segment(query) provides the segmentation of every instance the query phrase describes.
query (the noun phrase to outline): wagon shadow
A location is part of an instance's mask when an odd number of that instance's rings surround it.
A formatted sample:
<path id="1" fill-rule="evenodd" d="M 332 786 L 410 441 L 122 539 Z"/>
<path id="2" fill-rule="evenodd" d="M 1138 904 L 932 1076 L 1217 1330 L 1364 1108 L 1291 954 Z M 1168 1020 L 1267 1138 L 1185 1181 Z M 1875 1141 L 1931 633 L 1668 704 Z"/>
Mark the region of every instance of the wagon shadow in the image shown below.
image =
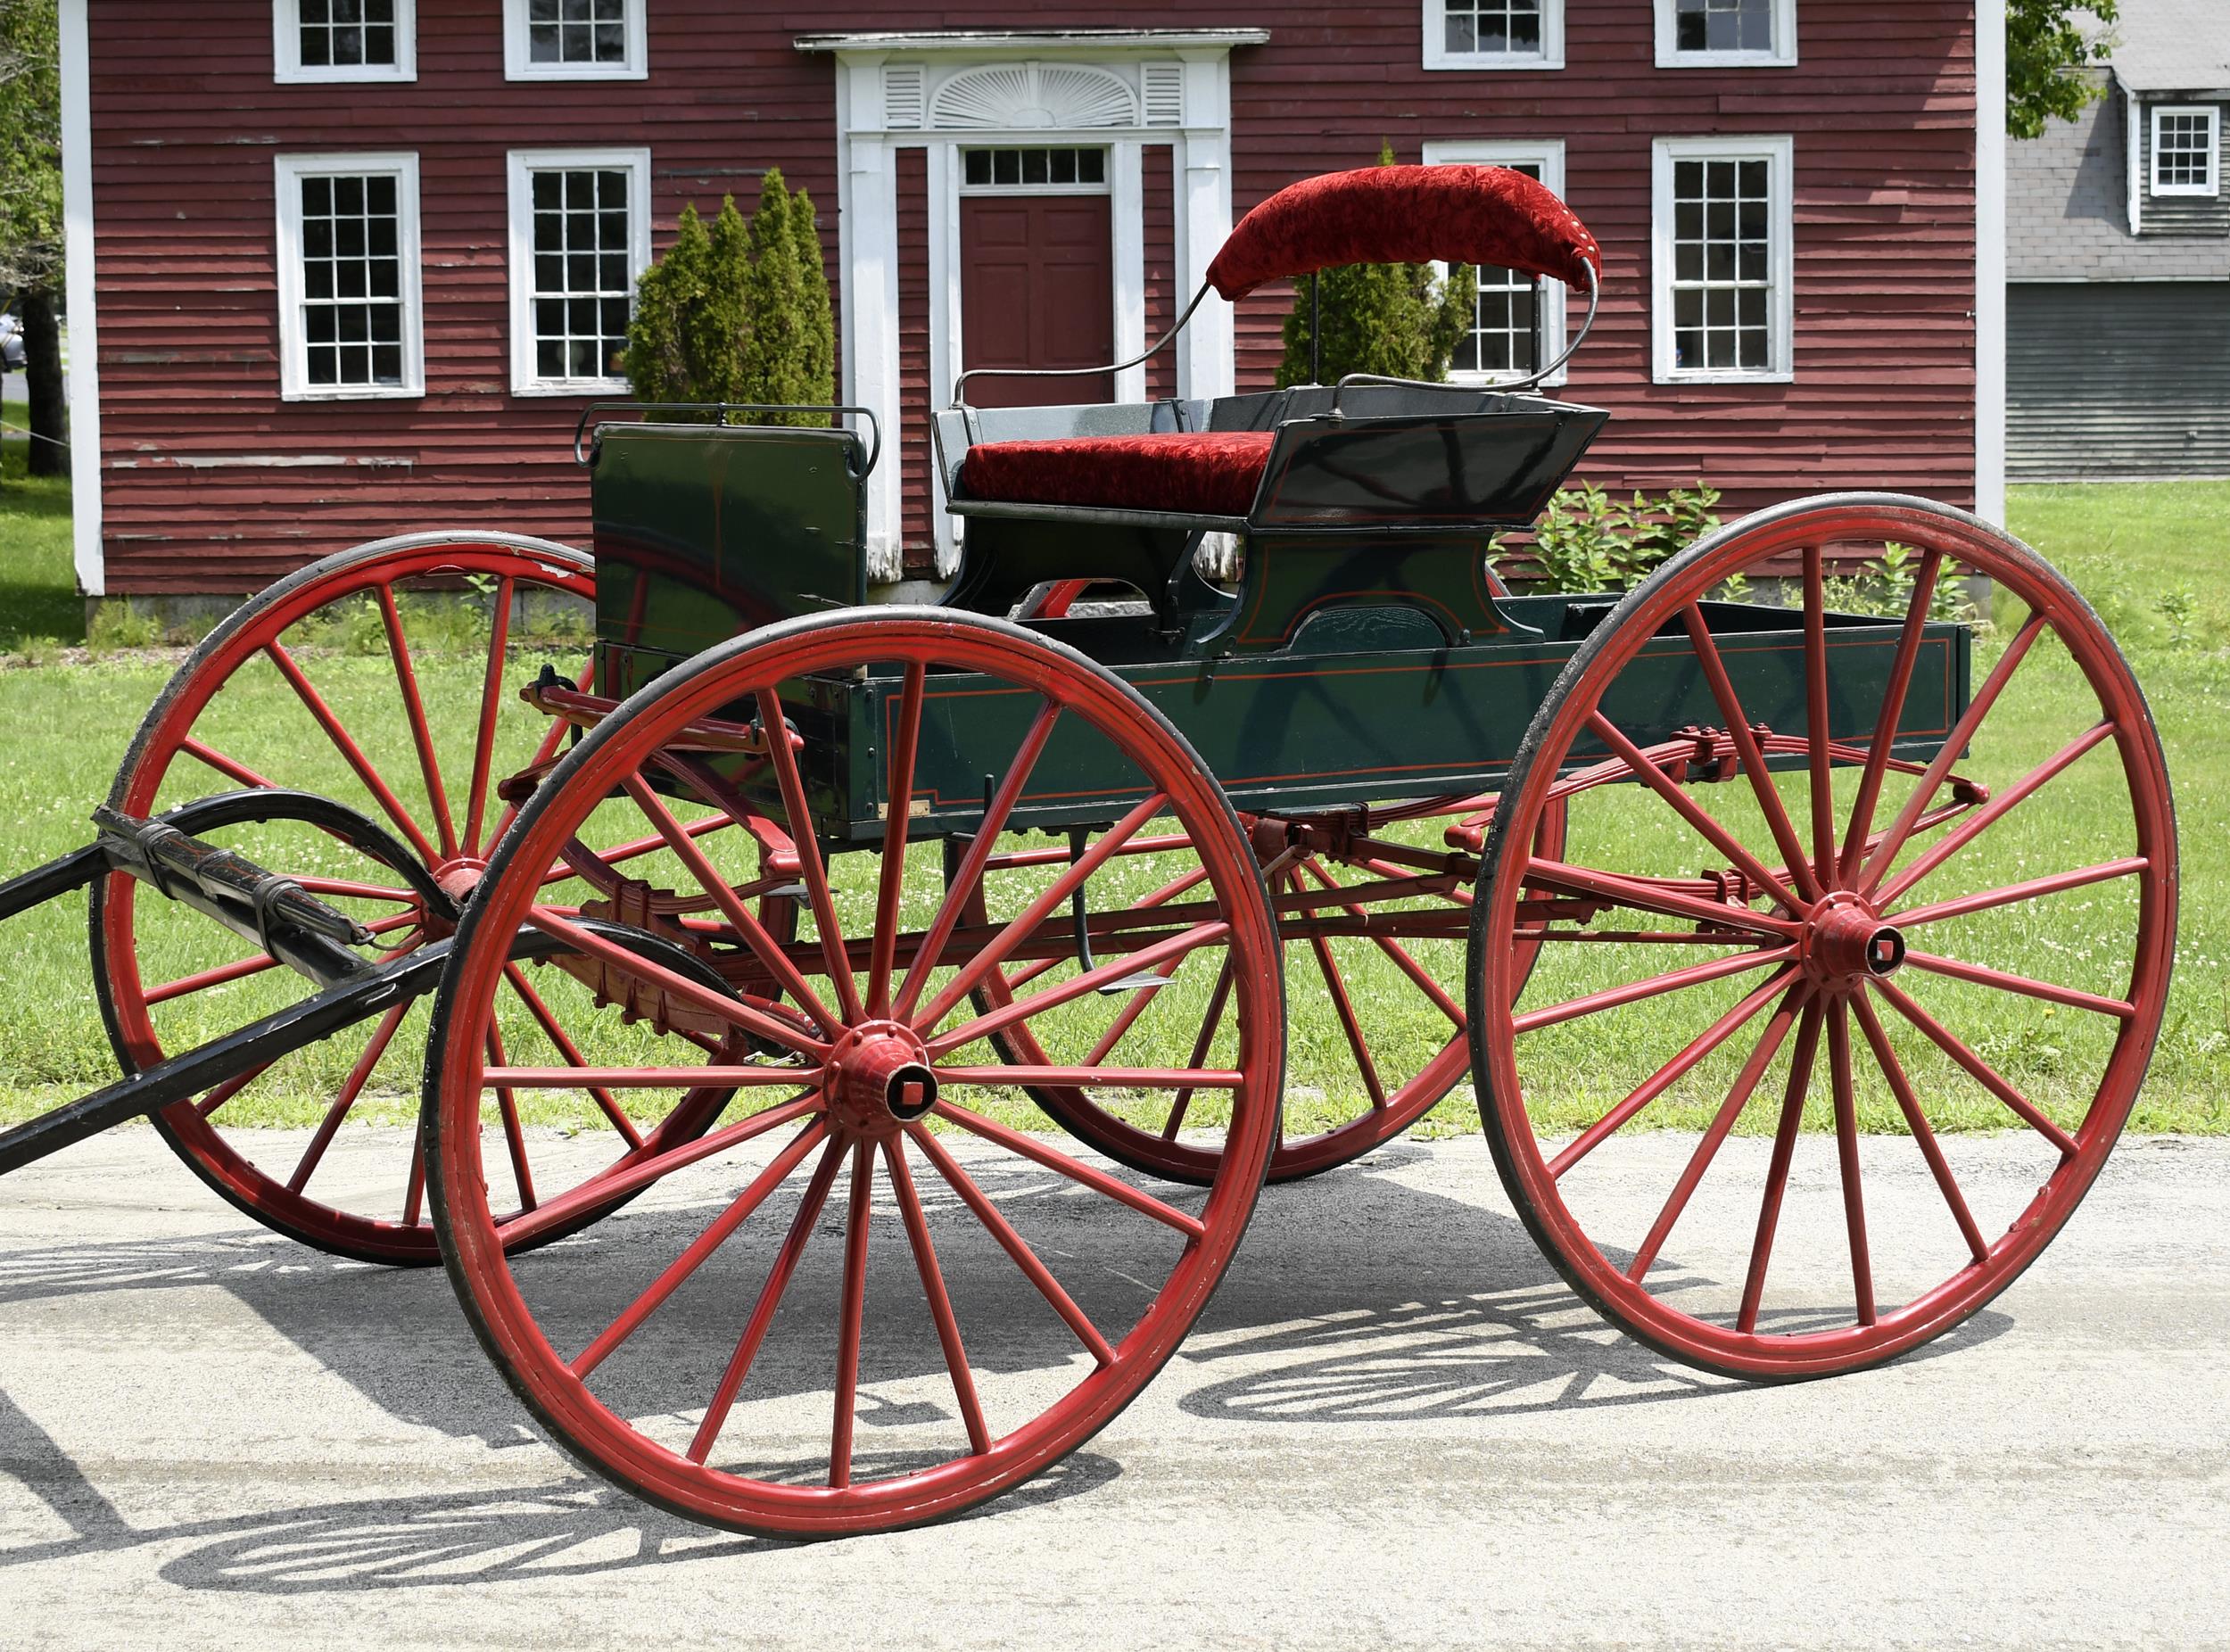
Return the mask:
<path id="1" fill-rule="evenodd" d="M 141 1549 L 189 1547 L 161 1564 L 159 1576 L 183 1589 L 282 1595 L 359 1593 L 480 1582 L 547 1582 L 785 1550 L 797 1544 L 714 1532 L 647 1507 L 613 1488 L 588 1479 L 487 1491 L 343 1499 L 256 1514 L 143 1526 L 128 1523 L 54 1441 L 0 1392 L 0 1470 L 22 1483 L 71 1530 L 68 1538 L 0 1548 L 0 1569 Z M 1055 1503 L 1106 1485 L 1123 1471 L 1115 1460 L 1089 1451 L 1077 1453 L 1011 1493 L 958 1518 L 963 1522 Z"/>

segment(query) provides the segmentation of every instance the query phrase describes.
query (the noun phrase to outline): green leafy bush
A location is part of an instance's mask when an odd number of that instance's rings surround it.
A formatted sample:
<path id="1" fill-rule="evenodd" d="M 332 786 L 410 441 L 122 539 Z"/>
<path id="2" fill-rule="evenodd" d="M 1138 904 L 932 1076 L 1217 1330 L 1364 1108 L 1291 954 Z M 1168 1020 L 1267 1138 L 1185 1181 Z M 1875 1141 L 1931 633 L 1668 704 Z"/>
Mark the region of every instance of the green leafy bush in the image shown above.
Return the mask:
<path id="1" fill-rule="evenodd" d="M 1702 483 L 1654 498 L 1637 491 L 1623 502 L 1590 482 L 1558 491 L 1532 531 L 1530 543 L 1516 549 L 1501 535 L 1491 542 L 1489 558 L 1512 583 L 1532 590 L 1561 592 L 1618 591 L 1631 588 L 1671 557 L 1721 525 L 1714 509 L 1722 493 Z"/>
<path id="2" fill-rule="evenodd" d="M 643 401 L 827 404 L 834 401 L 834 320 L 814 209 L 806 191 L 789 192 L 778 168 L 767 173 L 757 205 L 747 223 L 729 196 L 708 231 L 693 203 L 683 209 L 672 248 L 640 277 L 624 364 L 634 396 Z M 827 414 L 731 414 L 734 422 L 826 425 Z"/>

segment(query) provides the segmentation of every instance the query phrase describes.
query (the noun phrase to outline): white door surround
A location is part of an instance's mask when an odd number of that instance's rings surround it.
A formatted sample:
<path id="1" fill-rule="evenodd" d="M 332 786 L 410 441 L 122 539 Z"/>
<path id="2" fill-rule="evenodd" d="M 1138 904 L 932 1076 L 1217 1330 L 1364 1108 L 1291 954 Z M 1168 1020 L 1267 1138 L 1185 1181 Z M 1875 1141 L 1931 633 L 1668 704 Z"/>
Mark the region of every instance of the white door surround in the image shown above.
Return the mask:
<path id="1" fill-rule="evenodd" d="M 943 405 L 961 359 L 962 306 L 958 248 L 962 147 L 1046 144 L 1106 148 L 1111 202 L 1115 356 L 1137 356 L 1145 347 L 1143 153 L 1149 145 L 1172 146 L 1177 191 L 1173 216 L 1178 303 L 1196 289 L 1231 226 L 1229 52 L 1268 39 L 1267 30 L 1235 29 L 1198 30 L 965 31 L 804 36 L 797 47 L 836 57 L 842 401 L 871 408 L 886 429 L 886 458 L 867 484 L 869 576 L 888 582 L 902 574 L 897 149 L 926 150 L 929 313 L 929 373 L 933 405 Z M 1193 318 L 1177 344 L 1177 393 L 1190 398 L 1230 393 L 1235 377 L 1230 307 L 1210 303 Z M 930 480 L 939 574 L 951 573 L 957 554 L 939 483 Z M 1115 376 L 1118 401 L 1144 400 L 1143 366 Z"/>

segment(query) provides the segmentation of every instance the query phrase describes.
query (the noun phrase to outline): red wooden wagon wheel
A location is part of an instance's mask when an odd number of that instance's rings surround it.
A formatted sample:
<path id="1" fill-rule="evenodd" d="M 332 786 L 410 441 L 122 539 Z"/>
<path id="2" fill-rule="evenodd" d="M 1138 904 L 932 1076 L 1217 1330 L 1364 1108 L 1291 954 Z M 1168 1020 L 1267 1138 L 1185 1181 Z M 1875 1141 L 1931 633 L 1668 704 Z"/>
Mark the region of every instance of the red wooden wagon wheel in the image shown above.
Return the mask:
<path id="1" fill-rule="evenodd" d="M 1477 850 L 1493 798 L 1446 797 L 1314 818 L 1253 817 L 1251 833 L 1280 923 L 1288 1009 L 1287 1086 L 1269 1181 L 1297 1180 L 1347 1163 L 1408 1130 L 1468 1075 L 1469 1052 L 1460 997 L 1473 873 L 1441 871 Z M 1078 1086 L 1027 1085 L 1028 1094 L 1066 1128 L 1117 1161 L 1169 1180 L 1200 1183 L 1214 1177 L 1218 1155 L 1213 1139 L 1184 1135 L 1187 1125 L 1212 1121 L 1213 1101 L 1180 1093 L 1162 1098 L 1123 1096 Z M 1095 1006 L 1089 997 L 1063 1023 L 1011 1026 L 993 1037 L 1002 1059 L 1024 1067 L 1140 1057 L 1144 1012 L 1174 979 L 1176 962 L 1133 975 Z M 1057 983 L 1082 963 L 1056 958 L 993 972 L 977 994 L 987 1011 L 1004 1004 L 1013 988 L 1041 979 Z M 978 898 L 1002 912 L 1028 898 L 1035 885 L 1002 892 L 1000 873 L 1019 881 L 1052 855 L 1044 851 L 998 857 Z M 1208 947 L 1184 965 L 1208 986 L 1207 1024 L 1212 1028 L 1226 996 L 1222 951 Z M 1155 877 L 1133 904 L 1152 908 L 1185 900 L 1183 880 Z M 1560 851 L 1561 804 L 1552 804 L 1540 829 L 1542 853 Z"/>
<path id="2" fill-rule="evenodd" d="M 456 899 L 469 890 L 515 809 L 498 794 L 507 777 L 556 759 L 566 729 L 521 703 L 516 690 L 539 663 L 576 683 L 586 679 L 586 633 L 541 631 L 521 649 L 515 611 L 540 622 L 536 604 L 594 598 L 590 558 L 551 541 L 477 533 L 437 533 L 381 540 L 323 559 L 261 592 L 216 628 L 174 674 L 135 735 L 110 796 L 112 805 L 141 815 L 231 788 L 290 788 L 334 797 L 371 821 L 396 847 L 369 854 L 301 822 L 263 822 L 213 835 L 373 926 L 399 955 L 450 931 Z M 401 1133 L 384 1173 L 338 1165 L 328 1151 L 343 1119 L 384 1108 L 402 1121 L 415 1118 L 415 1092 L 382 1103 L 378 1092 L 416 1071 L 427 1014 L 414 1000 L 320 1046 L 156 1116 L 157 1128 L 213 1189 L 266 1225 L 319 1248 L 366 1260 L 430 1264 L 439 1252 L 424 1206 L 422 1162 Z M 95 887 L 92 929 L 95 980 L 119 1060 L 134 1070 L 311 991 L 308 984 L 194 913 L 143 895 L 120 872 Z M 560 1188 L 566 1171 L 533 1162 L 545 1144 L 507 1106 L 491 1124 L 506 1140 L 504 1184 L 517 1209 Z M 277 1094 L 318 1097 L 324 1110 L 310 1141 L 252 1126 Z M 661 1123 L 626 1117 L 615 1097 L 582 1124 L 628 1152 Z M 521 972 L 502 1032 L 546 1018 L 549 1006 Z M 458 589 L 466 584 L 486 599 L 476 629 Z"/>
<path id="3" fill-rule="evenodd" d="M 1471 1033 L 1489 1139 L 1516 1210 L 1568 1281 L 1608 1317 L 1667 1354 L 1719 1371 L 1766 1379 L 1825 1375 L 1883 1360 L 1947 1331 L 2001 1292 L 2056 1234 L 2095 1177 L 2132 1106 L 2162 1018 L 2171 967 L 2176 881 L 2174 821 L 2161 748 L 2137 686 L 2095 614 L 2033 552 L 1963 513 L 1897 496 L 1841 495 L 1761 513 L 1697 546 L 1637 588 L 1592 633 L 1540 710 L 1501 800 L 1474 925 Z M 1971 700 L 1954 631 L 1929 617 L 1985 578 L 1996 625 L 1976 642 Z M 1558 774 L 1600 781 L 1572 794 L 1566 851 L 1552 858 L 1524 847 Z M 1510 958 L 1520 938 L 1540 939 L 1544 958 L 1522 995 L 1512 995 Z M 1708 727 L 1664 728 L 1667 695 L 1716 707 Z M 2003 1128 L 1992 1176 L 1949 1131 Z M 1781 594 L 1783 620 L 1717 604 Z M 1701 1132 L 1666 1137 L 1648 1127 L 1671 1120 Z"/>
<path id="4" fill-rule="evenodd" d="M 536 1415 L 582 1459 L 647 1499 L 700 1520 L 770 1534 L 830 1535 L 917 1524 L 952 1514 L 1046 1468 L 1106 1423 L 1171 1355 L 1227 1264 L 1250 1216 L 1276 1133 L 1283 1024 L 1275 929 L 1245 837 L 1215 782 L 1172 726 L 1110 672 L 1007 623 L 898 608 L 797 619 L 750 633 L 675 668 L 599 724 L 521 813 L 463 924 L 438 997 L 425 1096 L 435 1216 L 453 1282 L 489 1352 Z M 1238 967 L 1218 1037 L 1193 1061 L 1093 1070 L 1091 1078 L 1142 1091 L 1212 1090 L 1226 1099 L 1219 1174 L 1176 1203 L 1001 1120 L 1017 1082 L 1072 1082 L 1078 1071 L 999 1066 L 985 1045 L 995 1027 L 1054 1013 L 1094 981 L 1020 995 L 995 1016 L 975 1012 L 970 987 L 1004 961 L 1063 946 L 1066 895 L 1110 873 L 1127 841 L 1148 832 L 1181 836 L 1214 923 L 1175 927 L 1107 969 L 1151 965 L 1226 939 Z M 914 797 L 918 756 L 951 772 L 951 742 L 995 773 L 953 886 L 967 889 L 1019 805 L 1034 806 L 1033 769 L 1064 773 L 1079 748 L 1130 769 L 1130 790 L 1034 904 L 1002 925 L 973 922 L 896 807 L 880 846 L 838 856 L 813 828 L 806 799 L 828 782 L 822 692 L 874 674 L 893 689 L 884 796 Z M 547 1262 L 510 1254 L 485 1186 L 483 1109 L 491 1091 L 597 1083 L 629 1094 L 707 1079 L 733 1086 L 739 1101 L 696 1143 L 639 1154 L 567 1195 L 578 1207 L 640 1191 L 633 1215 Z M 565 845 L 622 841 L 648 826 L 665 837 L 665 889 L 713 904 L 687 938 L 737 990 L 726 995 L 615 950 L 548 901 L 541 871 Z M 637 1019 L 580 1000 L 566 1028 L 591 1070 L 490 1062 L 483 1037 L 508 960 L 524 934 L 615 971 L 608 999 L 665 1006 Z M 694 847 L 675 811 L 710 802 L 752 834 L 778 830 L 794 840 L 805 893 L 799 938 L 788 945 L 756 921 L 736 881 L 745 868 Z M 675 1073 L 659 1023 L 694 1015 L 744 1034 L 764 1054 Z M 705 719 L 749 719 L 755 739 L 717 764 L 697 747 Z M 974 673 L 954 705 L 937 706 L 940 678 Z M 1014 711 L 995 744 L 975 706 Z M 524 1220 L 562 1220 L 564 1199 Z"/>

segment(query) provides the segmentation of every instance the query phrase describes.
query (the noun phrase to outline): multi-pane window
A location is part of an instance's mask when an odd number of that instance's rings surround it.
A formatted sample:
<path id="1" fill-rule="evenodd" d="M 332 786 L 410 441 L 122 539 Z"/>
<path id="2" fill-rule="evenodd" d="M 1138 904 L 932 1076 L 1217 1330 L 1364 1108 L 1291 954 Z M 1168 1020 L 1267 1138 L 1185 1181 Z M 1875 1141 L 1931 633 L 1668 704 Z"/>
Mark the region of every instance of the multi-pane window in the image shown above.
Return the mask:
<path id="1" fill-rule="evenodd" d="M 281 156 L 277 162 L 282 388 L 293 397 L 417 393 L 422 376 L 418 325 L 418 256 L 416 157 L 406 156 Z"/>
<path id="2" fill-rule="evenodd" d="M 963 151 L 963 182 L 968 188 L 1052 188 L 1073 186 L 1091 190 L 1105 185 L 1106 151 L 1095 148 L 979 148 Z"/>
<path id="3" fill-rule="evenodd" d="M 1676 46 L 1681 52 L 1768 52 L 1772 48 L 1772 0 L 1676 0 L 1675 15 Z"/>
<path id="4" fill-rule="evenodd" d="M 644 6 L 648 0 L 505 0 L 507 74 L 510 78 L 640 78 L 646 71 Z"/>
<path id="5" fill-rule="evenodd" d="M 1655 0 L 1656 17 L 1656 61 L 1659 67 L 1786 65 L 1796 62 L 1796 0 Z"/>
<path id="6" fill-rule="evenodd" d="M 1563 66 L 1563 0 L 1424 0 L 1424 67 L 1430 69 L 1556 69 Z"/>
<path id="7" fill-rule="evenodd" d="M 1451 54 L 1540 54 L 1542 45 L 1542 0 L 1446 0 L 1442 18 L 1445 50 Z"/>
<path id="8" fill-rule="evenodd" d="M 1476 268 L 1477 291 L 1472 324 L 1458 343 L 1451 359 L 1452 371 L 1494 376 L 1531 374 L 1540 361 L 1541 283 L 1538 277 L 1497 266 L 1480 266 Z M 1539 163 L 1524 163 L 1512 168 L 1537 179 L 1542 175 Z"/>
<path id="9" fill-rule="evenodd" d="M 298 0 L 300 17 L 300 60 L 303 67 L 392 66 L 396 61 L 397 37 L 394 0 Z"/>
<path id="10" fill-rule="evenodd" d="M 400 387 L 403 383 L 403 316 L 398 180 L 392 175 L 303 177 L 300 181 L 303 325 L 307 384 L 320 387 Z"/>
<path id="11" fill-rule="evenodd" d="M 415 78 L 415 0 L 276 0 L 274 10 L 275 77 L 282 83 L 326 81 L 407 80 Z"/>
<path id="12" fill-rule="evenodd" d="M 1653 260 L 1656 374 L 1661 379 L 1787 378 L 1791 368 L 1793 241 L 1792 145 L 1787 137 L 1658 139 L 1655 146 L 1653 195 L 1656 249 Z"/>
<path id="13" fill-rule="evenodd" d="M 648 160 L 639 151 L 513 156 L 512 196 L 515 380 L 520 388 L 549 390 L 610 384 L 624 378 L 622 364 L 636 277 L 648 260 L 643 198 L 648 182 Z"/>
<path id="14" fill-rule="evenodd" d="M 2152 115 L 2152 194 L 2214 195 L 2218 191 L 2220 109 L 2211 106 L 2185 108 L 2155 108 Z"/>

